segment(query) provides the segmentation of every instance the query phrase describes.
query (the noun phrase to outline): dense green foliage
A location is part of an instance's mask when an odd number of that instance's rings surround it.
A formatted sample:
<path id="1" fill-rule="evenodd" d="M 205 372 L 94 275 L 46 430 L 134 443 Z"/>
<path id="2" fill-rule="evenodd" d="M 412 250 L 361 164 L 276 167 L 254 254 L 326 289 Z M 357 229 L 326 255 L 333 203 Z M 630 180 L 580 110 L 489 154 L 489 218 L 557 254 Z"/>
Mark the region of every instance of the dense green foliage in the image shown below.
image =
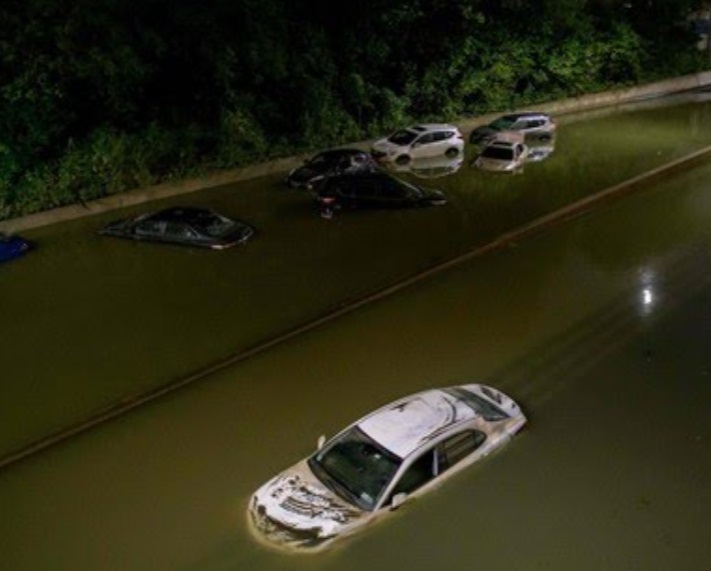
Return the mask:
<path id="1" fill-rule="evenodd" d="M 303 0 L 4 0 L 0 12 L 0 219 L 89 199 L 167 179 L 370 137 L 416 119 L 449 120 L 698 70 L 707 63 L 693 47 L 695 38 L 681 25 L 694 0 L 651 0 L 623 2 L 612 0 L 369 0 L 340 3 L 327 10 Z"/>

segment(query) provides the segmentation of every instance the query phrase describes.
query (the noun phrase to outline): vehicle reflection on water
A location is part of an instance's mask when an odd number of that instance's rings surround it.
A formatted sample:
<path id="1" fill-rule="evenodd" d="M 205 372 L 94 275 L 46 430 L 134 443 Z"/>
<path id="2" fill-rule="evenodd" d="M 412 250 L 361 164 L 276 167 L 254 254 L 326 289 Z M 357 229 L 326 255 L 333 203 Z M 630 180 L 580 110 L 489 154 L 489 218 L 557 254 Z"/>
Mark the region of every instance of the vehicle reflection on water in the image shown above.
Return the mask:
<path id="1" fill-rule="evenodd" d="M 464 160 L 464 153 L 460 153 L 454 157 L 440 156 L 415 159 L 406 164 L 391 163 L 386 165 L 387 168 L 396 173 L 408 173 L 418 178 L 435 178 L 442 177 L 454 174 L 462 167 Z"/>

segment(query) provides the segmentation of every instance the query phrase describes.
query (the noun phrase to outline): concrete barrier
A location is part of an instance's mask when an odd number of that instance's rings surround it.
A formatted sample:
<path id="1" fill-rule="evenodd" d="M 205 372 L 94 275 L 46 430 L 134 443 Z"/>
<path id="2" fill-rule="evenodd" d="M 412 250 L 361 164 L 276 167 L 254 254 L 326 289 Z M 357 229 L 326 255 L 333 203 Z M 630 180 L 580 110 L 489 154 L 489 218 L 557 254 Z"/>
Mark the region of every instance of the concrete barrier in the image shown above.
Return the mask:
<path id="1" fill-rule="evenodd" d="M 297 155 L 190 179 L 168 182 L 146 188 L 137 189 L 105 197 L 79 205 L 66 206 L 0 222 L 0 231 L 12 233 L 98 214 L 159 199 L 178 195 L 290 170 L 303 162 L 304 155 Z M 538 111 L 557 115 L 622 104 L 711 86 L 711 70 L 704 72 L 668 79 L 653 83 L 565 99 L 531 106 Z M 457 122 L 461 130 L 466 132 L 479 125 L 489 122 L 502 113 L 493 113 L 469 119 L 463 119 Z M 369 141 L 362 141 L 351 145 L 362 148 L 367 148 Z"/>

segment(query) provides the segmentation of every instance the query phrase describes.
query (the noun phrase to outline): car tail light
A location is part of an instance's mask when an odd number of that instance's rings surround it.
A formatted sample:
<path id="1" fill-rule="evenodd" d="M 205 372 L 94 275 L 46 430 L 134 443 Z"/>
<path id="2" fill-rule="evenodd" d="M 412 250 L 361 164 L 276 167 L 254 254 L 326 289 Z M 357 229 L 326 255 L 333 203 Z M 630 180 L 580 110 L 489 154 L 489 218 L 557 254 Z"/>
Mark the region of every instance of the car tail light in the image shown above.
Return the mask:
<path id="1" fill-rule="evenodd" d="M 335 198 L 331 197 L 322 197 L 319 199 L 322 204 L 326 205 L 330 205 L 335 203 L 336 202 Z"/>

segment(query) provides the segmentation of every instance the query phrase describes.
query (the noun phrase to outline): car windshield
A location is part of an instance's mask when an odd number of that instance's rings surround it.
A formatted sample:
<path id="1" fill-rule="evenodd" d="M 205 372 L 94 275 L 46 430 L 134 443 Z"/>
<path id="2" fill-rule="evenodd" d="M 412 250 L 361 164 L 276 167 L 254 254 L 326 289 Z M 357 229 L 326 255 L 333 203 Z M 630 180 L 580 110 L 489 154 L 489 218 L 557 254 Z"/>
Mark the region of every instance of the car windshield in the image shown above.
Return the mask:
<path id="1" fill-rule="evenodd" d="M 393 134 L 387 140 L 397 145 L 408 145 L 414 141 L 418 134 L 409 130 L 400 130 Z"/>
<path id="2" fill-rule="evenodd" d="M 325 166 L 331 164 L 336 163 L 339 157 L 331 153 L 323 153 L 313 157 L 313 158 L 306 163 L 310 166 Z"/>
<path id="3" fill-rule="evenodd" d="M 509 147 L 492 146 L 487 147 L 482 151 L 481 156 L 485 158 L 510 161 L 513 160 L 514 156 L 513 149 Z"/>
<path id="4" fill-rule="evenodd" d="M 327 486 L 340 496 L 364 510 L 371 511 L 375 509 L 378 499 L 383 492 L 401 464 L 401 460 L 378 444 L 355 426 L 341 435 L 309 459 L 309 465 L 316 476 Z"/>
<path id="5" fill-rule="evenodd" d="M 498 131 L 510 129 L 516 122 L 516 118 L 508 116 L 503 116 L 492 122 L 489 126 L 493 129 Z"/>
<path id="6" fill-rule="evenodd" d="M 449 394 L 464 402 L 469 406 L 477 413 L 481 415 L 486 420 L 492 422 L 506 419 L 510 417 L 497 406 L 473 392 L 457 387 L 451 387 L 444 390 Z"/>

